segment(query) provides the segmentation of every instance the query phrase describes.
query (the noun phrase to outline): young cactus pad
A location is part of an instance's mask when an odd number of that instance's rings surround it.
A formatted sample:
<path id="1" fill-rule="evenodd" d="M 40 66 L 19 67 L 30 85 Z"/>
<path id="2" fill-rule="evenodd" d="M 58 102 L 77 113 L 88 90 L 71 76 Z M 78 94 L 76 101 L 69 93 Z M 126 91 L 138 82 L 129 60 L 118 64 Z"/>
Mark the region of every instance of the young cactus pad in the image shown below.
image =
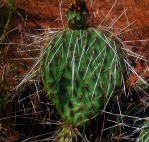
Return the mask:
<path id="1" fill-rule="evenodd" d="M 58 112 L 65 123 L 77 126 L 81 126 L 85 124 L 89 118 L 90 119 L 99 113 L 99 110 L 103 109 L 110 99 L 112 97 L 121 90 L 123 80 L 123 76 L 126 72 L 125 65 L 123 61 L 124 56 L 122 51 L 120 48 L 121 44 L 117 41 L 119 40 L 110 37 L 110 33 L 101 30 L 97 30 L 90 28 L 86 30 L 66 30 L 60 33 L 52 40 L 50 42 L 45 50 L 45 54 L 41 63 L 42 68 L 43 80 L 48 96 L 55 106 Z"/>
<path id="2" fill-rule="evenodd" d="M 68 22 L 69 27 L 72 29 L 86 29 L 88 26 L 87 18 L 89 13 L 88 8 L 87 10 L 86 4 L 83 0 L 82 2 L 80 1 L 77 2 L 72 4 L 71 6 L 67 11 L 66 17 Z"/>

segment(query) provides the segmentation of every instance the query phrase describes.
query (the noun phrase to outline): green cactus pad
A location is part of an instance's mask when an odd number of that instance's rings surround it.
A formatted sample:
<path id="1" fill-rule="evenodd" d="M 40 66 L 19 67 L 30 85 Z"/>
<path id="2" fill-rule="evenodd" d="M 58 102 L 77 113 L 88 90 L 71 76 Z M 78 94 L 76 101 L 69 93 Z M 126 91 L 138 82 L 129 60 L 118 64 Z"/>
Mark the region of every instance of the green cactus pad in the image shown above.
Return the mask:
<path id="1" fill-rule="evenodd" d="M 68 22 L 68 24 L 71 29 L 83 29 L 87 28 L 87 24 L 88 24 L 87 20 L 88 14 L 88 8 L 87 10 L 85 2 L 79 2 L 81 3 L 73 4 L 71 6 L 67 11 L 66 18 Z"/>
<path id="2" fill-rule="evenodd" d="M 120 48 L 121 44 L 117 41 L 119 40 L 110 37 L 110 33 L 104 31 L 92 29 L 86 30 L 67 30 L 58 34 L 54 39 L 50 42 L 45 50 L 45 54 L 41 63 L 42 68 L 43 80 L 47 94 L 55 106 L 61 117 L 65 123 L 77 126 L 77 125 L 81 126 L 85 124 L 89 118 L 90 119 L 99 113 L 99 110 L 103 109 L 114 95 L 115 93 L 119 93 L 123 84 L 122 81 L 124 78 L 123 74 L 126 74 L 125 65 L 123 61 L 124 55 Z"/>

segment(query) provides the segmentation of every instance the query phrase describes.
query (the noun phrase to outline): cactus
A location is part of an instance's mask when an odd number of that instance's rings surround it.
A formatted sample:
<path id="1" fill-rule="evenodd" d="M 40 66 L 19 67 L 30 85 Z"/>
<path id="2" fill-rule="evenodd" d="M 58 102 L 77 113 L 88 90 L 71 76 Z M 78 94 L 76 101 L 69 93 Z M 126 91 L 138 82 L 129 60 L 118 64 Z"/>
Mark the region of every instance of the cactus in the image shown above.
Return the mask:
<path id="1" fill-rule="evenodd" d="M 149 140 L 149 121 L 145 121 L 144 124 L 143 128 L 144 127 L 141 131 L 138 141 L 139 142 L 148 142 Z"/>
<path id="2" fill-rule="evenodd" d="M 69 126 L 80 127 L 85 126 L 89 120 L 93 118 L 98 115 L 99 111 L 105 108 L 107 104 L 115 95 L 121 93 L 121 88 L 123 84 L 123 80 L 126 73 L 126 68 L 124 62 L 124 54 L 121 48 L 122 45 L 117 38 L 113 36 L 110 32 L 99 29 L 89 28 L 87 22 L 86 17 L 83 15 L 81 10 L 76 10 L 75 6 L 75 10 L 70 9 L 67 12 L 67 17 L 70 29 L 66 29 L 55 36 L 49 43 L 45 49 L 44 52 L 43 58 L 41 62 L 42 72 L 45 89 L 50 99 L 54 105 L 67 127 L 63 127 L 62 132 L 68 131 Z M 80 21 L 78 23 L 78 16 Z M 74 9 L 74 5 L 71 7 Z"/>
<path id="3" fill-rule="evenodd" d="M 55 39 L 53 39 L 46 49 L 46 53 L 42 62 L 43 76 L 45 87 L 50 98 L 56 107 L 63 120 L 68 123 L 72 124 L 77 125 L 81 122 L 86 120 L 91 117 L 95 116 L 98 112 L 106 103 L 108 99 L 112 97 L 116 89 L 120 88 L 122 84 L 121 80 L 121 75 L 126 72 L 125 70 L 125 66 L 122 60 L 124 56 L 122 52 L 119 47 L 121 44 L 117 40 L 113 41 L 110 37 L 107 32 L 103 32 L 102 30 L 89 29 L 87 30 L 66 30 L 65 32 L 59 33 Z"/>
<path id="4" fill-rule="evenodd" d="M 86 4 L 83 0 L 82 2 L 80 1 L 76 1 L 76 3 L 72 3 L 71 6 L 67 11 L 67 13 L 66 18 L 71 29 L 86 29 L 88 26 L 88 22 L 87 20 L 89 19 L 87 19 L 89 12 L 87 8 L 86 9 Z"/>

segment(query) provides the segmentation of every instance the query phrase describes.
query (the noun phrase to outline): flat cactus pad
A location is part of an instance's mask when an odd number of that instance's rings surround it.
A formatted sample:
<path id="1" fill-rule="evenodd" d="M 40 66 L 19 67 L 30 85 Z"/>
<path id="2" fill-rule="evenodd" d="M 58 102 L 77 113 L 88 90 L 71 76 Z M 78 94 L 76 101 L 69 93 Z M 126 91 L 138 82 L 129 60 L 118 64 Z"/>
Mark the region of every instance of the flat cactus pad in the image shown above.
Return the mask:
<path id="1" fill-rule="evenodd" d="M 124 78 L 123 74 L 126 74 L 126 70 L 125 65 L 123 61 L 124 55 L 121 49 L 121 44 L 116 38 L 112 37 L 110 33 L 105 31 L 97 30 L 91 28 L 87 30 L 66 30 L 60 33 L 54 38 L 50 42 L 44 52 L 45 52 L 43 59 L 41 63 L 42 68 L 43 80 L 48 96 L 55 106 L 58 112 L 65 123 L 73 125 L 77 125 L 81 126 L 85 124 L 87 120 L 93 117 L 99 113 L 99 110 L 103 109 L 114 95 L 120 93 Z"/>

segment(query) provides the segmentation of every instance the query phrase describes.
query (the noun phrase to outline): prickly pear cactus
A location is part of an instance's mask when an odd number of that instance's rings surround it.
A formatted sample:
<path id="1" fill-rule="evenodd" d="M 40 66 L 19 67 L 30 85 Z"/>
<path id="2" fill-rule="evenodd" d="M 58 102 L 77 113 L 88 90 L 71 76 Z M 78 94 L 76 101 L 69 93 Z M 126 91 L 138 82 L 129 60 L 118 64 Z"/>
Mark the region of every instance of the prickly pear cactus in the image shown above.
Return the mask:
<path id="1" fill-rule="evenodd" d="M 126 70 L 124 60 L 124 55 L 121 49 L 121 44 L 110 32 L 99 29 L 89 28 L 87 23 L 86 14 L 84 16 L 84 6 L 82 10 L 78 9 L 80 7 L 85 5 L 84 1 L 80 4 L 79 2 L 72 6 L 67 12 L 67 17 L 70 29 L 66 29 L 55 36 L 49 43 L 45 49 L 44 52 L 43 58 L 41 62 L 43 80 L 47 94 L 57 110 L 66 126 L 76 126 L 80 127 L 85 125 L 88 121 L 88 120 L 93 118 L 98 115 L 100 111 L 106 107 L 108 103 L 116 94 L 120 94 L 124 79 L 125 79 L 124 74 L 126 74 Z M 68 131 L 66 127 L 61 130 L 64 132 Z M 61 134 L 65 136 L 65 133 Z M 63 136 L 61 136 L 61 137 L 63 140 Z"/>
<path id="2" fill-rule="evenodd" d="M 125 70 L 125 65 L 123 61 L 124 56 L 120 48 L 120 43 L 112 38 L 111 38 L 109 33 L 101 30 L 97 30 L 90 28 L 86 30 L 66 30 L 58 34 L 50 43 L 47 47 L 45 53 L 44 58 L 42 62 L 42 69 L 43 79 L 47 93 L 58 111 L 63 120 L 68 124 L 77 125 L 83 125 L 90 118 L 94 117 L 107 103 L 113 96 L 122 86 L 123 75 L 126 71 Z"/>

